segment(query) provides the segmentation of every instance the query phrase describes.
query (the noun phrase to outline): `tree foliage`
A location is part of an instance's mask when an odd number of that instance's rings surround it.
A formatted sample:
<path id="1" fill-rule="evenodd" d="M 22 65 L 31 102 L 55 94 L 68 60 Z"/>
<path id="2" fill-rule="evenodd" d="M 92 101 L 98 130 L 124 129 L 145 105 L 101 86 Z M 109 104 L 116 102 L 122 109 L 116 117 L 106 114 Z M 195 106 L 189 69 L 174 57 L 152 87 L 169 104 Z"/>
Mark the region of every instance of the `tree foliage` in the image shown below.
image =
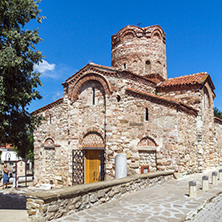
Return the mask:
<path id="1" fill-rule="evenodd" d="M 214 107 L 214 116 L 215 116 L 222 119 L 222 112 L 216 107 Z"/>
<path id="2" fill-rule="evenodd" d="M 0 0 L 0 138 L 1 142 L 14 145 L 20 152 L 22 157 L 24 158 L 30 144 L 29 136 L 27 132 L 32 132 L 36 124 L 40 122 L 39 117 L 33 117 L 28 111 L 28 107 L 33 100 L 42 98 L 36 88 L 41 84 L 39 76 L 41 74 L 34 72 L 34 64 L 40 62 L 43 57 L 41 53 L 35 49 L 35 45 L 41 41 L 37 29 L 29 30 L 25 27 L 28 22 L 35 20 L 40 24 L 43 18 L 40 15 L 39 5 L 40 1 L 26 0 Z"/>

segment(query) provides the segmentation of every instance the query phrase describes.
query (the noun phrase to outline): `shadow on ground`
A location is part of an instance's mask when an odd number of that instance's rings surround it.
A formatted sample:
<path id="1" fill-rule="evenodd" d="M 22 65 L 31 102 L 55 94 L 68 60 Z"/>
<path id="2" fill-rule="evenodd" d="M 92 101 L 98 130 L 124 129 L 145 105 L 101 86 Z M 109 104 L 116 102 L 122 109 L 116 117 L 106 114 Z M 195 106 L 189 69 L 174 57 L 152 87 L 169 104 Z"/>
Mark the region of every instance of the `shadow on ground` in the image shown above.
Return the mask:
<path id="1" fill-rule="evenodd" d="M 23 196 L 16 194 L 8 194 L 0 193 L 0 209 L 18 209 L 25 210 L 26 208 L 26 198 L 27 197 Z"/>

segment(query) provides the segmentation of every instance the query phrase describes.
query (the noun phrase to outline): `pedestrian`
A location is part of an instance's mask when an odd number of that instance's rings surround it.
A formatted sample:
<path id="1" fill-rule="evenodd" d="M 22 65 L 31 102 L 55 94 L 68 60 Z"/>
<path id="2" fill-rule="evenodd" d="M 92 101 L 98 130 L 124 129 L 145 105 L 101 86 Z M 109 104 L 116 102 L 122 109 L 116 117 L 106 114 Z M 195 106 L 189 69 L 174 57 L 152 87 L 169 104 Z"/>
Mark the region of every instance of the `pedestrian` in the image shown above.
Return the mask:
<path id="1" fill-rule="evenodd" d="M 7 185 L 9 181 L 9 176 L 8 178 L 9 169 L 8 171 L 7 166 L 5 163 L 3 171 L 4 174 L 3 177 L 3 190 L 5 186 L 7 189 Z"/>
<path id="2" fill-rule="evenodd" d="M 16 166 L 14 163 L 12 171 L 13 177 L 13 188 L 17 189 L 18 187 L 18 178 L 16 178 Z"/>

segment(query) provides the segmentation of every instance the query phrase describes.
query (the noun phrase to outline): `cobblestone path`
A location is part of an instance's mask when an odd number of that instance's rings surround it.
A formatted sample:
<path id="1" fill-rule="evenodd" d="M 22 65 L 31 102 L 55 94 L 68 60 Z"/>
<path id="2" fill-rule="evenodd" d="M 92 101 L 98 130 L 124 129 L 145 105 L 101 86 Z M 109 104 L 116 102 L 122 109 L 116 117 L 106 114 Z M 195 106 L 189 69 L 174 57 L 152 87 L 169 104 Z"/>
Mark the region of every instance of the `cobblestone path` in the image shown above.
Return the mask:
<path id="1" fill-rule="evenodd" d="M 188 217 L 187 216 L 185 221 L 194 222 L 222 222 L 222 194 L 219 194 L 219 195 L 211 199 L 201 206 L 190 215 Z"/>

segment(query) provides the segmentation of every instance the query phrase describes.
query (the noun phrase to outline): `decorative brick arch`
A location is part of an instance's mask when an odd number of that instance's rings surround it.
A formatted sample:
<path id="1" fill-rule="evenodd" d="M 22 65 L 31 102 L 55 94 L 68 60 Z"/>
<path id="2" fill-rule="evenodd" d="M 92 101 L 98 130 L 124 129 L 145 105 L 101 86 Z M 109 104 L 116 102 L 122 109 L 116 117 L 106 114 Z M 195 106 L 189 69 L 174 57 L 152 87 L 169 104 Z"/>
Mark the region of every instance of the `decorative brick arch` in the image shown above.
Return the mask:
<path id="1" fill-rule="evenodd" d="M 87 74 L 79 78 L 73 88 L 72 96 L 71 97 L 73 101 L 77 100 L 78 98 L 79 93 L 82 87 L 86 82 L 91 81 L 95 81 L 99 82 L 102 86 L 104 90 L 105 94 L 106 94 L 110 95 L 112 92 L 111 88 L 107 79 L 103 76 L 98 74 L 92 73 L 88 74 Z"/>
<path id="2" fill-rule="evenodd" d="M 43 145 L 46 146 L 54 146 L 55 144 L 54 138 L 53 140 L 51 137 L 47 137 L 44 141 Z"/>
<path id="3" fill-rule="evenodd" d="M 84 136 L 82 141 L 81 146 L 87 148 L 104 148 L 105 146 L 104 141 L 102 137 L 99 133 L 95 132 L 90 132 L 88 133 Z"/>
<path id="4" fill-rule="evenodd" d="M 159 29 L 156 29 L 152 32 L 151 37 L 152 38 L 156 36 L 159 38 L 157 39 L 162 39 L 162 35 Z"/>
<path id="5" fill-rule="evenodd" d="M 81 145 L 85 136 L 91 133 L 95 133 L 99 135 L 100 135 L 100 136 L 103 140 L 104 142 L 104 131 L 102 130 L 98 127 L 90 127 L 88 128 L 82 132 L 82 135 L 81 133 L 79 142 Z"/>
<path id="6" fill-rule="evenodd" d="M 139 141 L 137 146 L 140 147 L 153 146 L 154 147 L 158 146 L 154 139 L 151 138 L 147 136 L 148 137 L 144 137 Z"/>
<path id="7" fill-rule="evenodd" d="M 130 29 L 125 30 L 122 34 L 121 39 L 122 40 L 123 40 L 127 37 L 130 36 L 134 37 L 133 38 L 137 36 L 134 30 Z"/>

